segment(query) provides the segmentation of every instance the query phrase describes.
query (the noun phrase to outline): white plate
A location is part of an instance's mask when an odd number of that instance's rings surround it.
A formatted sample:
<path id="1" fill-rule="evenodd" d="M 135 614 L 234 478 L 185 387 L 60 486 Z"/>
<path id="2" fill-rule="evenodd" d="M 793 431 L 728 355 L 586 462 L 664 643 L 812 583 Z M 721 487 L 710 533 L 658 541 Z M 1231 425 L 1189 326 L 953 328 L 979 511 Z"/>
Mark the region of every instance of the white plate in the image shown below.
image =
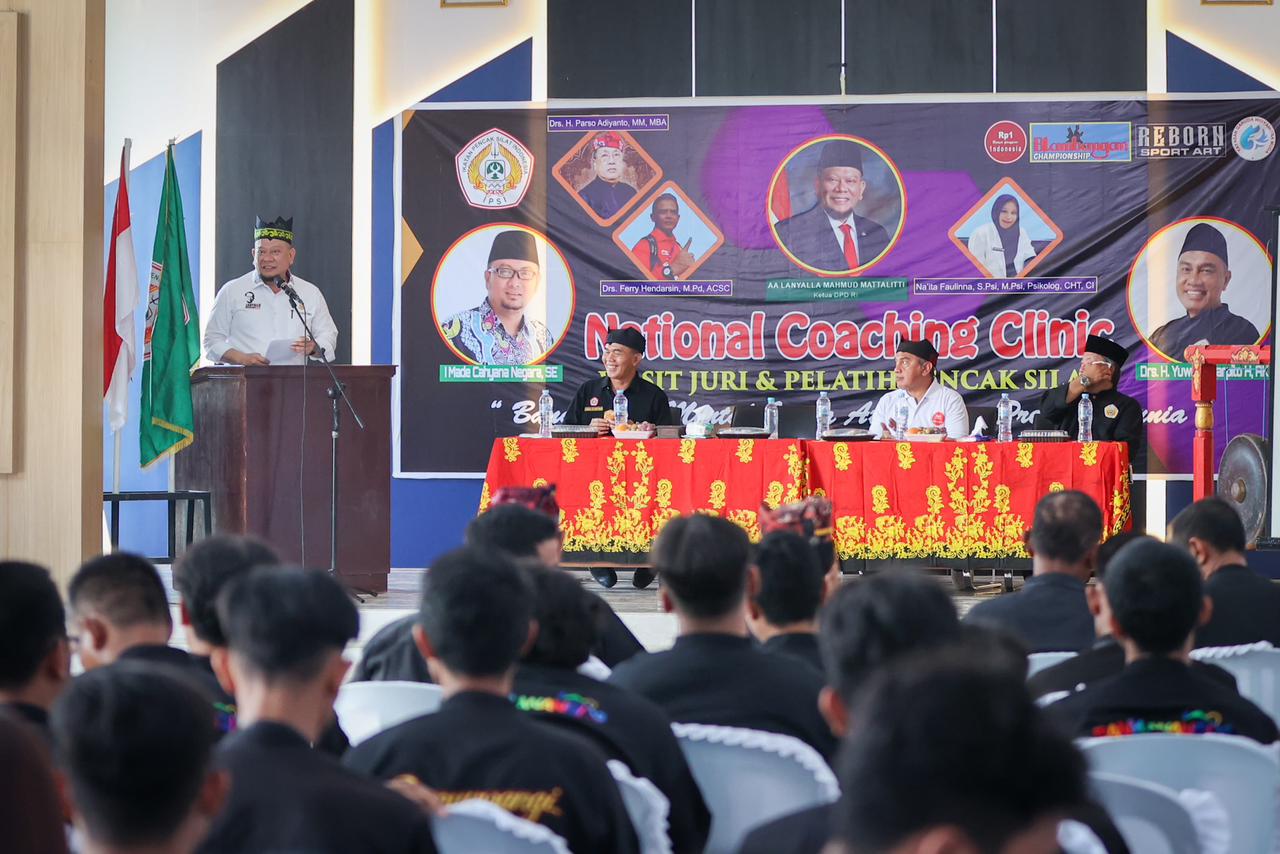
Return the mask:
<path id="1" fill-rule="evenodd" d="M 622 431 L 615 429 L 611 432 L 615 438 L 622 439 L 627 439 L 640 440 L 652 438 L 656 432 L 652 430 Z"/>
<path id="2" fill-rule="evenodd" d="M 905 441 L 918 442 L 940 442 L 947 438 L 945 433 L 940 433 L 936 434 L 905 434 Z"/>

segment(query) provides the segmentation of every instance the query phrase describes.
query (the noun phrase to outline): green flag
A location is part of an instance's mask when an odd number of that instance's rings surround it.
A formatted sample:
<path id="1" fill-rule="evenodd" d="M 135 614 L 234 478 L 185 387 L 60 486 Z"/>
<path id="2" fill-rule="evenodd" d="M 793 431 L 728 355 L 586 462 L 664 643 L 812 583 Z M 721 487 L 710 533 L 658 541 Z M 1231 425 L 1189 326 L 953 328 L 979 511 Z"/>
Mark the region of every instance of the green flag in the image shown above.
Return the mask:
<path id="1" fill-rule="evenodd" d="M 200 358 L 199 323 L 186 244 L 183 212 L 173 158 L 173 147 L 171 143 L 166 150 L 166 168 L 153 252 L 148 300 L 144 355 L 140 425 L 141 465 L 145 468 L 191 444 L 194 438 L 194 424 L 189 375 Z"/>

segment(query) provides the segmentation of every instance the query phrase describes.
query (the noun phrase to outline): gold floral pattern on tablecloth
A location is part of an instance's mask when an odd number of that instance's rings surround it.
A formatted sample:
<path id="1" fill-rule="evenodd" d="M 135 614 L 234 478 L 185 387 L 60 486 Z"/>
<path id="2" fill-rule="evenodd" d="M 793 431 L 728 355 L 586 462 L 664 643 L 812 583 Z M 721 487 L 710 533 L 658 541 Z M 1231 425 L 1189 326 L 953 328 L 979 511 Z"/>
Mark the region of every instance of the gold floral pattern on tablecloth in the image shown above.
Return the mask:
<path id="1" fill-rule="evenodd" d="M 776 509 L 781 505 L 783 496 L 783 486 L 781 482 L 776 480 L 769 483 L 766 492 L 764 503 L 769 509 Z"/>
<path id="2" fill-rule="evenodd" d="M 839 442 L 833 448 L 833 455 L 835 468 L 841 472 L 847 471 L 851 465 L 851 457 L 847 442 Z"/>
<path id="3" fill-rule="evenodd" d="M 504 457 L 507 462 L 514 462 L 518 460 L 521 454 L 520 446 L 518 437 L 508 437 L 503 439 Z"/>
<path id="4" fill-rule="evenodd" d="M 1035 445 L 1030 442 L 1018 442 L 1016 461 L 1020 468 L 1026 469 L 1033 465 Z"/>
<path id="5" fill-rule="evenodd" d="M 682 439 L 680 444 L 679 457 L 685 465 L 692 465 L 695 459 L 697 441 L 693 439 Z"/>
<path id="6" fill-rule="evenodd" d="M 896 445 L 896 450 L 899 467 L 903 470 L 910 470 L 915 462 L 914 452 L 910 442 L 898 442 Z"/>
<path id="7" fill-rule="evenodd" d="M 565 464 L 572 464 L 579 458 L 579 451 L 576 439 L 561 439 L 562 460 Z"/>
<path id="8" fill-rule="evenodd" d="M 751 439 L 739 439 L 735 454 L 740 463 L 747 464 L 751 462 L 755 445 L 755 441 Z"/>
<path id="9" fill-rule="evenodd" d="M 1081 444 L 1080 453 L 1080 458 L 1086 466 L 1092 467 L 1097 465 L 1098 457 L 1098 447 L 1096 442 L 1089 442 Z"/>

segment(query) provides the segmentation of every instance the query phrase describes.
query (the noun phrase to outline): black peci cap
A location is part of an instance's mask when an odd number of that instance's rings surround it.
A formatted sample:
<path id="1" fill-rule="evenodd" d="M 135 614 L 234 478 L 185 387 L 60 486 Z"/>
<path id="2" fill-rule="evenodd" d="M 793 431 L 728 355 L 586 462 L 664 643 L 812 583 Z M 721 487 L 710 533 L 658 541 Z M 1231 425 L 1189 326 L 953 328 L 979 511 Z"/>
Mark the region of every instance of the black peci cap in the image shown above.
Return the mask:
<path id="1" fill-rule="evenodd" d="M 627 327 L 613 330 L 608 333 L 606 344 L 619 344 L 630 348 L 644 354 L 646 344 L 645 337 L 637 329 Z"/>
<path id="2" fill-rule="evenodd" d="M 1086 343 L 1085 351 L 1101 356 L 1115 363 L 1117 367 L 1122 366 L 1128 357 L 1128 350 L 1121 345 L 1109 339 L 1094 335 L 1088 335 Z"/>

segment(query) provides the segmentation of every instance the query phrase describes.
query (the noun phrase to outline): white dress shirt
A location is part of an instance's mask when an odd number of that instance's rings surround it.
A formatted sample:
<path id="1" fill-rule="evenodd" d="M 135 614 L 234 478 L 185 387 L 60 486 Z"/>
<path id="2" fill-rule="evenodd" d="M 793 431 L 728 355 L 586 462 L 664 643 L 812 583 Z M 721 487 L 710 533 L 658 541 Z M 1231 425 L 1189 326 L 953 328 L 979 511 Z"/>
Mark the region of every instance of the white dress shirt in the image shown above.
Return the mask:
<path id="1" fill-rule="evenodd" d="M 889 420 L 896 419 L 900 404 L 906 401 L 908 412 L 906 429 L 945 427 L 947 436 L 954 439 L 966 436 L 969 431 L 969 417 L 962 398 L 955 390 L 943 387 L 935 379 L 919 401 L 906 391 L 898 388 L 882 396 L 873 411 L 871 421 L 871 431 L 878 436 L 886 432 L 892 433 L 889 427 Z"/>
<path id="2" fill-rule="evenodd" d="M 261 280 L 256 269 L 223 285 L 215 298 L 203 339 L 205 357 L 213 362 L 221 362 L 224 354 L 230 349 L 265 355 L 270 342 L 276 340 L 293 340 L 305 337 L 304 327 L 290 303 L 290 298 L 283 290 L 273 293 L 271 287 Z M 289 282 L 298 294 L 302 310 L 319 346 L 329 361 L 334 359 L 338 333 L 321 292 L 317 287 L 293 274 Z"/>
<path id="3" fill-rule="evenodd" d="M 849 225 L 849 232 L 858 255 L 858 259 L 860 264 L 864 262 L 858 242 L 857 225 L 852 211 L 844 220 L 839 220 L 827 214 L 828 221 L 836 237 L 837 245 L 841 247 L 843 253 L 844 233 L 842 229 L 844 225 Z"/>

